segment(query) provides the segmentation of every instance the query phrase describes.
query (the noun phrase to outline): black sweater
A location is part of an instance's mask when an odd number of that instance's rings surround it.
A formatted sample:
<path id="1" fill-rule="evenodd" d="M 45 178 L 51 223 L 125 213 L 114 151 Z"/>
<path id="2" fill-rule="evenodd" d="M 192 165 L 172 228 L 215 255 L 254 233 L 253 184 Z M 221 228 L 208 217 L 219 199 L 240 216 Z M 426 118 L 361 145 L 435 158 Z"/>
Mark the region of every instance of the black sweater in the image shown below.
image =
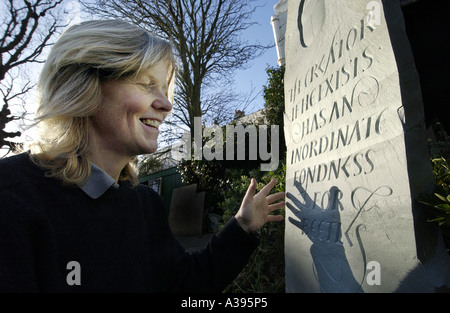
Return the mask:
<path id="1" fill-rule="evenodd" d="M 188 255 L 171 234 L 162 201 L 152 189 L 142 185 L 132 188 L 124 183 L 117 189 L 110 188 L 98 199 L 92 199 L 79 188 L 62 186 L 59 180 L 45 177 L 45 171 L 31 162 L 27 153 L 0 160 L 0 292 L 219 292 L 230 283 L 245 265 L 258 242 L 257 238 L 245 232 L 234 218 L 219 232 L 213 236 L 207 246 L 199 252 Z M 80 285 L 71 285 L 65 280 L 79 273 Z M 78 262 L 80 271 L 70 266 L 71 261 Z"/>

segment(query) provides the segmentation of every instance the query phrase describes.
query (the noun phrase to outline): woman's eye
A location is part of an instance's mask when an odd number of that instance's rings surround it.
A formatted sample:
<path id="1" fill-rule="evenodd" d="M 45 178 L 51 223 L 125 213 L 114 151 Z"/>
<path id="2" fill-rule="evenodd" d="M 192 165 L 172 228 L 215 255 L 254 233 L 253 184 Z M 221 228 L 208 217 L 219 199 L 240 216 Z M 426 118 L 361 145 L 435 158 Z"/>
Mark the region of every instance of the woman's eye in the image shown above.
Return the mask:
<path id="1" fill-rule="evenodd" d="M 140 84 L 139 84 L 143 89 L 151 91 L 156 87 L 156 84 L 152 83 L 142 83 Z"/>

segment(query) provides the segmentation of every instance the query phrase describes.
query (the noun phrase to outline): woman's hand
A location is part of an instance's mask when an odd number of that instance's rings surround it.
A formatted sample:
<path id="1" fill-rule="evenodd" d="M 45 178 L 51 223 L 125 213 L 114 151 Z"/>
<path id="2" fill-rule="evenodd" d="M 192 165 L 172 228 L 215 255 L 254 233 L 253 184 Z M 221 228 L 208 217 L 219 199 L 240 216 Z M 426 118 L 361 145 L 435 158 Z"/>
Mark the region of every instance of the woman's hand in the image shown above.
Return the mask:
<path id="1" fill-rule="evenodd" d="M 270 215 L 270 213 L 285 206 L 285 201 L 274 203 L 275 201 L 284 199 L 286 193 L 282 192 L 268 195 L 277 182 L 274 178 L 255 195 L 257 185 L 256 180 L 252 178 L 250 185 L 244 197 L 240 208 L 235 217 L 243 229 L 249 233 L 254 232 L 263 226 L 266 222 L 280 221 L 283 219 L 283 215 Z"/>

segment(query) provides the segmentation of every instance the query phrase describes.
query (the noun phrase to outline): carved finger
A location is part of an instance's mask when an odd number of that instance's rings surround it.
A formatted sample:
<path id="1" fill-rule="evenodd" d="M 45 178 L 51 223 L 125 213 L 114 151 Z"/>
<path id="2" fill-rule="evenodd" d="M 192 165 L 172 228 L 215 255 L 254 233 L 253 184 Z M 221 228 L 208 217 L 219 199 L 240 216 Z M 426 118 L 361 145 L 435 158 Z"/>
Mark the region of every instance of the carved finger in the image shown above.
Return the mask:
<path id="1" fill-rule="evenodd" d="M 287 192 L 286 195 L 287 198 L 291 200 L 296 207 L 298 207 L 298 209 L 302 209 L 304 206 L 294 195 L 289 192 Z"/>
<path id="2" fill-rule="evenodd" d="M 301 222 L 301 221 L 296 220 L 290 217 L 287 219 L 294 225 L 300 229 L 304 228 L 303 227 L 302 223 Z"/>
<path id="3" fill-rule="evenodd" d="M 287 202 L 285 204 L 288 208 L 294 215 L 298 215 L 301 211 L 301 208 L 297 208 L 292 205 L 291 203 Z"/>

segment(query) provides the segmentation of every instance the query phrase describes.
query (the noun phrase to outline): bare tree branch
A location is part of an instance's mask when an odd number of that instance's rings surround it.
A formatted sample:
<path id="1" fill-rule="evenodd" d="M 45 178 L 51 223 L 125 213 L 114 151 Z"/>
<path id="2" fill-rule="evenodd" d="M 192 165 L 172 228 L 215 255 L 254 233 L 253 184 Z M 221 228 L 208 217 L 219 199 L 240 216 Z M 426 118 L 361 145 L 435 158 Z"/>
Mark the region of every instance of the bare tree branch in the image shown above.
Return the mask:
<path id="1" fill-rule="evenodd" d="M 249 43 L 241 37 L 243 31 L 254 25 L 250 18 L 256 8 L 252 4 L 255 0 L 168 0 L 150 1 L 128 0 L 97 0 L 82 2 L 86 10 L 102 17 L 125 19 L 150 31 L 168 39 L 173 42 L 180 65 L 180 70 L 177 76 L 176 94 L 174 101 L 174 117 L 189 128 L 193 134 L 194 117 L 205 117 L 211 122 L 225 119 L 225 113 L 233 115 L 235 109 L 241 105 L 239 101 L 246 101 L 250 98 L 236 96 L 233 91 L 227 88 L 235 70 L 245 68 L 248 62 L 261 55 L 270 46 L 265 46 L 258 43 Z"/>
<path id="2" fill-rule="evenodd" d="M 29 81 L 23 83 L 21 88 L 15 87 L 15 82 L 21 80 L 15 75 L 10 74 L 14 72 L 18 74 L 17 70 L 22 66 L 31 63 L 40 63 L 43 61 L 38 59 L 46 47 L 51 44 L 50 40 L 62 25 L 58 16 L 54 11 L 57 6 L 61 5 L 64 0 L 36 0 L 32 1 L 28 0 L 10 0 L 2 4 L 0 15 L 4 21 L 0 28 L 0 89 L 3 101 L 2 108 L 0 112 L 0 148 L 7 147 L 11 150 L 15 145 L 7 139 L 20 136 L 21 132 L 6 132 L 5 127 L 8 122 L 15 121 L 24 118 L 26 111 L 18 115 L 11 116 L 10 106 L 12 101 L 23 101 L 22 97 L 26 95 L 33 89 L 34 85 Z"/>

